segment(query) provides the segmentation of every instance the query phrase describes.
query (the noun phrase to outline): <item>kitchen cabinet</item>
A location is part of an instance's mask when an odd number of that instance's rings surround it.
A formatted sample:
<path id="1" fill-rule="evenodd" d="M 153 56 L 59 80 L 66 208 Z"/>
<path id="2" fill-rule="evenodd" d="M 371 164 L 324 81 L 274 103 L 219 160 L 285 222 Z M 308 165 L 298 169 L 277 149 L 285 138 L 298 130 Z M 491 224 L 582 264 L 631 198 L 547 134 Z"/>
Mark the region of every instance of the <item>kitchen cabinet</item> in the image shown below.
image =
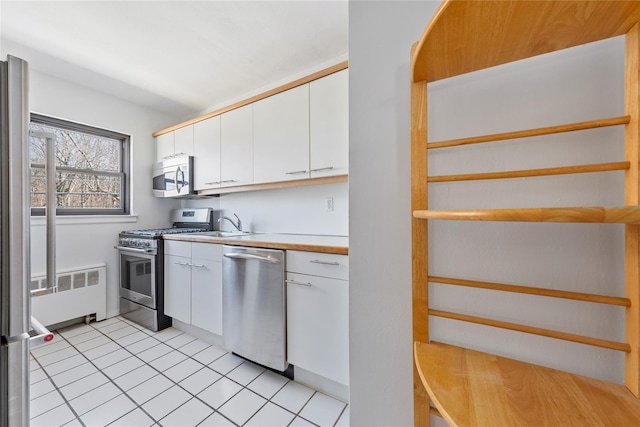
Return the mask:
<path id="1" fill-rule="evenodd" d="M 296 251 L 287 251 L 287 343 L 288 361 L 295 366 L 342 384 L 349 385 L 348 297 L 349 293 L 348 276 L 348 256 Z"/>
<path id="2" fill-rule="evenodd" d="M 221 150 L 221 120 L 220 116 L 215 116 L 208 119 L 198 122 L 193 125 L 193 144 L 194 166 L 194 186 L 195 190 L 200 190 L 210 188 L 217 188 L 220 186 L 221 162 L 220 158 Z"/>
<path id="3" fill-rule="evenodd" d="M 223 187 L 254 184 L 254 180 L 253 161 L 254 157 L 253 150 L 253 103 L 222 114 L 220 117 L 221 123 L 221 142 L 220 165 L 220 186 Z"/>
<path id="4" fill-rule="evenodd" d="M 194 125 L 188 125 L 175 130 L 174 133 L 174 143 L 175 147 L 174 150 L 176 155 L 193 155 L 194 149 Z"/>
<path id="5" fill-rule="evenodd" d="M 191 243 L 179 242 L 165 242 L 164 271 L 164 303 L 165 313 L 173 318 L 186 323 L 191 323 Z"/>
<path id="6" fill-rule="evenodd" d="M 194 125 L 189 125 L 161 135 L 156 136 L 156 161 L 160 161 L 180 154 L 187 155 L 194 155 Z"/>
<path id="7" fill-rule="evenodd" d="M 164 287 L 165 313 L 170 316 L 180 321 L 206 330 L 221 335 L 222 329 L 222 245 L 176 241 L 165 241 L 164 271 L 165 275 Z"/>
<path id="8" fill-rule="evenodd" d="M 233 187 L 261 184 L 260 188 L 275 188 L 305 185 L 302 181 L 311 178 L 327 178 L 326 182 L 346 182 L 348 167 L 348 69 L 343 69 L 318 78 L 310 79 L 295 87 L 276 93 L 265 93 L 264 98 L 216 115 L 201 116 L 197 122 L 168 133 L 157 136 L 157 146 L 158 158 L 182 153 L 193 154 L 195 158 L 195 189 L 205 195 L 233 192 Z M 203 144 L 203 136 L 212 131 L 198 128 L 213 126 L 212 119 L 219 119 L 219 147 Z"/>
<path id="9" fill-rule="evenodd" d="M 254 183 L 262 183 L 295 180 L 309 178 L 309 85 L 305 84 L 261 100 L 254 103 Z"/>
<path id="10" fill-rule="evenodd" d="M 348 174 L 348 149 L 349 145 L 348 124 L 348 69 L 340 71 L 309 83 L 310 99 L 310 162 L 309 169 L 311 178 Z"/>
<path id="11" fill-rule="evenodd" d="M 175 151 L 174 136 L 174 132 L 170 132 L 157 136 L 156 141 L 156 161 L 160 161 L 174 155 Z"/>

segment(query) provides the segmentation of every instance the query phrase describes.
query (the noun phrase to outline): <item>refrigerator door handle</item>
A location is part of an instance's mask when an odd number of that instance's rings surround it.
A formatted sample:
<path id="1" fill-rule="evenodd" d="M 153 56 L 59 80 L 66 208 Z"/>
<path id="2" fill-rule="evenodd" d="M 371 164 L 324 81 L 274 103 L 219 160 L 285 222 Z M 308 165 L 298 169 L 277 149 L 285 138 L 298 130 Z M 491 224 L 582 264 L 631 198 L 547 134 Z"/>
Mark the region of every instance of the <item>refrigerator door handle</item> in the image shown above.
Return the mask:
<path id="1" fill-rule="evenodd" d="M 2 345 L 5 345 L 25 340 L 30 339 L 30 337 L 29 333 L 25 332 L 20 334 L 12 336 L 6 337 L 8 336 L 3 336 L 1 337 L 1 341 Z"/>
<path id="2" fill-rule="evenodd" d="M 49 342 L 54 339 L 54 335 L 43 325 L 38 321 L 35 317 L 31 316 L 31 326 L 37 335 L 29 337 L 30 345 L 34 345 L 43 344 Z"/>
<path id="3" fill-rule="evenodd" d="M 2 344 L 4 345 L 25 340 L 29 340 L 30 345 L 36 345 L 43 344 L 49 342 L 54 339 L 54 334 L 52 333 L 35 318 L 31 315 L 31 326 L 32 330 L 37 334 L 32 336 L 27 332 L 12 336 L 8 337 L 3 336 L 1 340 Z"/>

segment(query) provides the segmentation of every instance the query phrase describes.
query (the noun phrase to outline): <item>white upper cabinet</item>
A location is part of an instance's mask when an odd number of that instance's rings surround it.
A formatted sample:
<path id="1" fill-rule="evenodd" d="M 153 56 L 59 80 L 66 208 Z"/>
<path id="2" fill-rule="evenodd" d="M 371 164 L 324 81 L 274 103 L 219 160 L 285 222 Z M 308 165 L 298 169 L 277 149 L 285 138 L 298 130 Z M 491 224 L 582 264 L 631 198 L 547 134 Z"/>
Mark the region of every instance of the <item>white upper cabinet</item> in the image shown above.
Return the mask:
<path id="1" fill-rule="evenodd" d="M 308 178 L 309 174 L 309 84 L 305 84 L 261 100 L 254 103 L 254 183 L 260 183 L 285 181 Z"/>
<path id="2" fill-rule="evenodd" d="M 160 161 L 169 157 L 173 155 L 175 151 L 174 138 L 174 132 L 170 132 L 157 136 L 156 141 L 156 161 Z"/>
<path id="3" fill-rule="evenodd" d="M 194 166 L 194 186 L 195 190 L 200 190 L 210 188 L 218 188 L 220 185 L 220 176 L 221 166 L 220 161 L 221 139 L 221 121 L 220 116 L 215 116 L 208 119 L 198 122 L 193 125 L 193 144 Z"/>
<path id="4" fill-rule="evenodd" d="M 176 155 L 193 155 L 194 147 L 194 125 L 189 125 L 175 130 L 175 141 L 174 139 L 175 148 L 174 150 Z"/>
<path id="5" fill-rule="evenodd" d="M 336 175 L 344 175 L 348 173 L 348 68 L 310 83 L 310 178 Z"/>
<path id="6" fill-rule="evenodd" d="M 274 186 L 305 184 L 278 184 L 279 182 L 348 175 L 348 68 L 326 76 L 195 123 L 157 137 L 157 160 L 181 154 L 194 155 L 194 188 L 198 191 L 218 189 L 225 187 L 236 187 L 256 184 L 275 183 Z M 225 189 L 218 192 L 228 192 L 234 189 Z"/>
<path id="7" fill-rule="evenodd" d="M 156 161 L 160 161 L 177 155 L 193 155 L 194 151 L 194 136 L 193 125 L 189 125 L 167 133 L 160 135 L 156 137 Z"/>
<path id="8" fill-rule="evenodd" d="M 254 157 L 253 148 L 253 103 L 245 106 L 232 110 L 221 115 L 221 172 L 220 179 L 222 187 L 254 184 L 254 180 L 253 161 Z"/>

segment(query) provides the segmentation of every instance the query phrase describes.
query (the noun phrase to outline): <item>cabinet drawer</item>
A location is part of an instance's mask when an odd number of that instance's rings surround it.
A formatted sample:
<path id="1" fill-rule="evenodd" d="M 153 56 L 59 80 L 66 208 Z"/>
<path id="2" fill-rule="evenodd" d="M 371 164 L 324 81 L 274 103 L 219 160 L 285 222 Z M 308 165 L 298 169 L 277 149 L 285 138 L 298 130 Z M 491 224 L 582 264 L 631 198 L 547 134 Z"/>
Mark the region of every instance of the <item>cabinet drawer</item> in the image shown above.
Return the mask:
<path id="1" fill-rule="evenodd" d="M 348 256 L 344 255 L 328 254 L 312 252 L 292 251 L 287 251 L 287 271 L 290 272 L 306 274 L 344 280 L 348 280 Z"/>
<path id="2" fill-rule="evenodd" d="M 217 261 L 222 261 L 222 245 L 218 244 L 202 243 L 192 243 L 192 259 L 203 259 Z"/>
<path id="3" fill-rule="evenodd" d="M 192 252 L 191 242 L 178 241 L 170 240 L 164 240 L 164 247 L 165 255 L 172 255 L 184 257 L 191 258 Z"/>

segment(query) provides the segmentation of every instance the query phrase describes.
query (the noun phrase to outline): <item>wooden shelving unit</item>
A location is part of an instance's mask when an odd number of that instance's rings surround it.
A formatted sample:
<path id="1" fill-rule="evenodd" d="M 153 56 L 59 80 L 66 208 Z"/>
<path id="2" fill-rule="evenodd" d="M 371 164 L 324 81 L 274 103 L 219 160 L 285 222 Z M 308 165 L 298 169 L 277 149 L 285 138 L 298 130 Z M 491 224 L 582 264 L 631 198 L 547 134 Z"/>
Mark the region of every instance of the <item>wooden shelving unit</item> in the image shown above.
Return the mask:
<path id="1" fill-rule="evenodd" d="M 640 73 L 640 1 L 457 1 L 445 0 L 412 50 L 412 83 L 411 92 L 412 130 L 412 209 L 414 380 L 414 425 L 429 426 L 429 413 L 441 416 L 452 426 L 554 425 L 571 426 L 601 425 L 622 426 L 640 426 Z M 621 116 L 549 127 L 435 142 L 427 142 L 427 87 L 430 82 L 542 54 L 625 34 L 626 45 L 625 72 L 625 114 Z M 619 297 L 468 280 L 430 275 L 428 269 L 428 220 L 453 220 L 598 223 L 625 224 L 625 297 Z M 603 127 L 625 126 L 625 156 L 618 162 L 490 173 L 438 176 L 429 176 L 427 168 L 428 152 L 432 150 Z M 429 308 L 429 282 L 575 300 L 587 303 L 608 304 L 625 307 L 626 342 L 611 341 Z M 615 171 L 624 171 L 624 207 L 543 207 L 518 209 L 428 210 L 428 185 L 432 183 Z M 429 316 L 443 317 L 616 350 L 625 353 L 625 385 L 614 384 L 473 350 L 429 341 Z"/>

